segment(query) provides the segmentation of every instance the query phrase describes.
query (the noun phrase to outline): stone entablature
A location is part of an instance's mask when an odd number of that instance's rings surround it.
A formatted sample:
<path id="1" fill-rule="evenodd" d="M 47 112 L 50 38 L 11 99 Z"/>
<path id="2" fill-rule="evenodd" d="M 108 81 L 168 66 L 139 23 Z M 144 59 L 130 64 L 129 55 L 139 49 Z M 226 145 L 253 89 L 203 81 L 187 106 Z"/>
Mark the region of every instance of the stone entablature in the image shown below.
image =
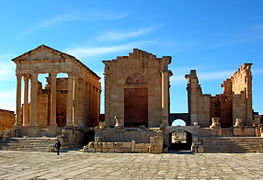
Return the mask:
<path id="1" fill-rule="evenodd" d="M 35 49 L 13 59 L 12 61 L 16 63 L 17 86 L 16 113 L 17 111 L 15 126 L 38 126 L 40 125 L 57 126 L 57 101 L 61 101 L 61 103 L 66 103 L 66 127 L 78 127 L 82 128 L 90 126 L 97 126 L 99 122 L 101 85 L 99 81 L 101 78 L 74 57 L 67 54 L 43 45 L 41 45 Z M 48 84 L 46 88 L 42 89 L 38 81 L 38 75 L 46 73 L 50 74 L 47 80 Z M 24 93 L 23 116 L 21 113 L 21 83 L 22 77 L 24 80 Z M 57 78 L 57 73 L 67 73 L 68 77 L 62 81 Z M 43 119 L 43 112 L 46 116 L 43 120 L 47 122 L 43 124 L 39 123 L 40 115 Z M 66 94 L 67 98 L 58 99 L 56 98 L 62 93 Z M 30 103 L 28 103 L 29 99 L 29 95 L 31 99 Z M 29 85 L 29 79 L 31 83 L 31 88 Z M 40 110 L 43 111 L 41 116 Z M 31 93 L 30 95 L 29 94 L 29 88 Z M 40 104 L 45 105 L 40 107 Z"/>
<path id="2" fill-rule="evenodd" d="M 105 122 L 108 127 L 115 127 L 115 117 L 118 116 L 124 117 L 124 126 L 137 126 L 142 125 L 148 127 L 159 127 L 163 123 L 168 125 L 169 109 L 169 78 L 172 74 L 170 70 L 168 70 L 168 65 L 171 61 L 171 57 L 167 56 L 163 56 L 162 58 L 158 58 L 154 55 L 134 48 L 134 51 L 127 56 L 117 57 L 117 60 L 107 61 L 103 61 L 105 68 L 104 74 L 105 78 Z M 141 117 L 133 119 L 131 118 L 127 119 L 132 114 L 137 114 L 127 111 L 132 109 L 135 104 L 140 107 L 140 104 L 145 104 L 139 109 L 144 109 L 145 114 L 142 114 Z M 133 98 L 139 98 L 137 103 Z M 132 122 L 139 118 L 138 122 L 132 123 Z"/>

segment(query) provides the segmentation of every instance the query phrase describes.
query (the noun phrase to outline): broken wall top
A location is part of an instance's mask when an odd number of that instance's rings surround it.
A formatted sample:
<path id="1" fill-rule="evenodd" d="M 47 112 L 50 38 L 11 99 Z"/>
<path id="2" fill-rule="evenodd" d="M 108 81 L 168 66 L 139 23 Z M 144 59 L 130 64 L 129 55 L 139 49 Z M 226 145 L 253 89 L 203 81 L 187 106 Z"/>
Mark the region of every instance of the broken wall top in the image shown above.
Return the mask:
<path id="1" fill-rule="evenodd" d="M 134 59 L 142 61 L 145 61 L 147 59 L 149 61 L 156 61 L 158 63 L 162 63 L 162 64 L 164 68 L 168 66 L 171 62 L 171 56 L 164 56 L 161 58 L 157 58 L 156 55 L 154 55 L 150 53 L 134 48 L 132 53 L 129 53 L 129 56 L 118 56 L 117 59 L 110 60 L 106 60 L 102 61 L 105 65 L 108 65 L 114 63 L 122 63 L 120 62 L 129 60 Z"/>

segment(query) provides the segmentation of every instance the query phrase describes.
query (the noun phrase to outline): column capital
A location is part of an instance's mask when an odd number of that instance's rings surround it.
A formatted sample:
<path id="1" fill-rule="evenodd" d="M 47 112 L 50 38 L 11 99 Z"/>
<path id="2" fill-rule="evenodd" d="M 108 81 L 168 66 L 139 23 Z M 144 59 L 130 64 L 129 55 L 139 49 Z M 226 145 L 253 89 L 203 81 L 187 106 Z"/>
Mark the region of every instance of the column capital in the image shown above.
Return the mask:
<path id="1" fill-rule="evenodd" d="M 24 74 L 23 77 L 25 81 L 29 79 L 30 79 L 30 75 L 28 74 Z"/>
<path id="2" fill-rule="evenodd" d="M 16 73 L 17 78 L 22 78 L 22 74 L 18 73 Z"/>

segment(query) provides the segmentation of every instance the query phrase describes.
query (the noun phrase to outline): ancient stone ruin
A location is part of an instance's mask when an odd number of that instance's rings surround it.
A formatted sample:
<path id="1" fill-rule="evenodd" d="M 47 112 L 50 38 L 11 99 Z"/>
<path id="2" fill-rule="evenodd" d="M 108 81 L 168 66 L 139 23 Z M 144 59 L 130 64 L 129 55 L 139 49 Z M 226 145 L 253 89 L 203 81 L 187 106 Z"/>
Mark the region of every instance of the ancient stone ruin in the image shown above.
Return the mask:
<path id="1" fill-rule="evenodd" d="M 245 63 L 228 79 L 221 84 L 224 89 L 222 94 L 216 95 L 203 94 L 196 70 L 192 70 L 185 76 L 187 80 L 188 106 L 188 113 L 170 113 L 170 83 L 169 79 L 172 74 L 168 67 L 172 60 L 171 56 L 164 56 L 159 58 L 152 54 L 135 48 L 128 56 L 117 57 L 113 60 L 104 60 L 105 96 L 105 114 L 100 114 L 100 98 L 101 90 L 100 77 L 73 56 L 67 54 L 43 45 L 12 60 L 16 65 L 17 88 L 16 99 L 16 114 L 10 111 L 0 110 L 0 128 L 1 149 L 25 149 L 26 139 L 37 141 L 43 146 L 36 146 L 34 150 L 48 148 L 52 150 L 53 144 L 49 145 L 54 139 L 59 138 L 63 148 L 84 147 L 82 151 L 95 152 L 134 152 L 161 153 L 176 149 L 187 149 L 194 152 L 263 152 L 263 117 L 252 110 L 252 76 L 251 69 L 252 63 Z M 48 74 L 45 85 L 40 82 L 38 78 L 40 74 Z M 173 122 L 180 119 L 186 126 L 173 126 Z M 65 73 L 67 77 L 60 77 L 59 73 Z M 23 92 L 23 100 L 20 98 Z"/>

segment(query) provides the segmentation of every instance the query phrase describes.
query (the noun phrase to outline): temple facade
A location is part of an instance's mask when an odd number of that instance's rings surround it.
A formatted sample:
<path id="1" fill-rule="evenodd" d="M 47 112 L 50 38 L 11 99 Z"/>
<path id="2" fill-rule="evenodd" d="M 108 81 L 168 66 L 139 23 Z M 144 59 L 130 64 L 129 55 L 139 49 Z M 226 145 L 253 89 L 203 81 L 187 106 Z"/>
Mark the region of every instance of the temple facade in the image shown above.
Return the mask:
<path id="1" fill-rule="evenodd" d="M 16 103 L 16 113 L 15 126 L 20 127 L 22 135 L 36 135 L 40 129 L 47 128 L 47 135 L 57 135 L 62 128 L 72 128 L 85 129 L 85 128 L 98 126 L 99 122 L 101 85 L 99 81 L 100 77 L 74 57 L 51 48 L 44 45 L 41 45 L 35 49 L 15 58 L 12 60 L 16 65 L 17 88 Z M 38 75 L 47 73 L 48 74 L 46 87 L 42 87 L 42 83 L 38 82 Z M 23 79 L 23 105 L 21 102 L 21 85 Z M 56 77 L 59 73 L 63 73 L 67 75 L 67 77 L 61 78 Z"/>

